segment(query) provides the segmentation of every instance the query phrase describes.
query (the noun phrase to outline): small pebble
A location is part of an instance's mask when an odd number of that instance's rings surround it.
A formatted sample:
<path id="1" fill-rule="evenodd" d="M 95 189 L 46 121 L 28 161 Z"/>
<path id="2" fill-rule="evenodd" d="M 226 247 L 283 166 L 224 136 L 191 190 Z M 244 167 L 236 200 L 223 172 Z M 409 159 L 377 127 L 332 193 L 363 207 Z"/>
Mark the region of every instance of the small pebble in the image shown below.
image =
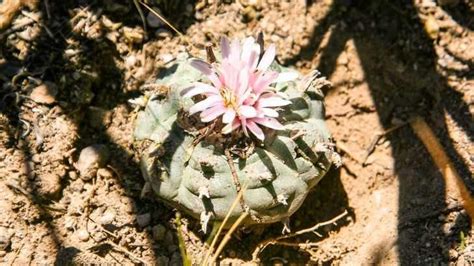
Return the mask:
<path id="1" fill-rule="evenodd" d="M 146 18 L 147 24 L 152 28 L 157 28 L 164 25 L 164 24 L 159 17 L 154 14 L 153 12 L 149 12 Z M 155 11 L 159 14 L 161 15 L 161 12 L 155 8 Z"/>
<path id="2" fill-rule="evenodd" d="M 98 168 L 105 166 L 106 162 L 107 162 L 109 157 L 109 153 L 108 148 L 104 145 L 99 144 L 95 144 L 82 149 L 78 160 L 75 164 L 76 169 L 80 171 L 80 177 L 84 180 L 89 180 L 96 175 Z"/>
<path id="3" fill-rule="evenodd" d="M 147 213 L 143 214 L 137 215 L 136 220 L 139 227 L 143 228 L 149 225 L 151 220 L 151 215 L 150 213 Z"/>
<path id="4" fill-rule="evenodd" d="M 71 180 L 76 180 L 78 176 L 76 172 L 74 171 L 70 171 L 69 170 L 68 175 Z"/>
<path id="5" fill-rule="evenodd" d="M 153 226 L 152 230 L 152 234 L 155 241 L 163 241 L 165 237 L 166 232 L 166 228 L 163 225 L 159 224 L 154 226 Z"/>
<path id="6" fill-rule="evenodd" d="M 76 232 L 76 233 L 79 240 L 85 242 L 86 240 L 87 242 L 89 238 L 89 234 L 85 229 L 81 229 Z"/>
<path id="7" fill-rule="evenodd" d="M 58 91 L 56 85 L 53 83 L 49 82 L 45 82 L 40 85 L 34 88 L 30 94 L 30 98 L 34 101 L 41 104 L 51 104 L 55 102 L 56 101 L 55 96 L 56 96 Z"/>
<path id="8" fill-rule="evenodd" d="M 115 217 L 115 211 L 113 209 L 107 208 L 107 209 L 99 219 L 99 223 L 103 225 L 110 224 L 114 221 Z"/>

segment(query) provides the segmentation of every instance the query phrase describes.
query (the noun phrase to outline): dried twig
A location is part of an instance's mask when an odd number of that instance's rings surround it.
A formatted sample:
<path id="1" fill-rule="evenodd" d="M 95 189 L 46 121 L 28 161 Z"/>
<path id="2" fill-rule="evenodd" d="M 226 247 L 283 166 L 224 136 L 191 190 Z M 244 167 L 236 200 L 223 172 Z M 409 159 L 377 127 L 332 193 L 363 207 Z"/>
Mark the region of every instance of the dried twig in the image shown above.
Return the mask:
<path id="1" fill-rule="evenodd" d="M 258 256 L 267 246 L 272 245 L 281 245 L 299 247 L 303 245 L 307 245 L 312 243 L 295 243 L 280 241 L 281 240 L 290 238 L 307 233 L 315 232 L 318 229 L 323 226 L 334 224 L 339 220 L 344 217 L 349 213 L 345 210 L 344 212 L 330 220 L 325 222 L 319 223 L 309 228 L 303 229 L 291 234 L 283 235 L 265 240 L 258 245 L 252 254 L 252 260 L 256 262 Z"/>
<path id="2" fill-rule="evenodd" d="M 466 186 L 453 165 L 433 132 L 424 119 L 420 117 L 417 117 L 409 122 L 415 133 L 424 144 L 430 155 L 443 176 L 445 184 L 445 192 L 447 196 L 458 199 L 462 202 L 464 208 L 470 217 L 474 219 L 474 200 Z"/>

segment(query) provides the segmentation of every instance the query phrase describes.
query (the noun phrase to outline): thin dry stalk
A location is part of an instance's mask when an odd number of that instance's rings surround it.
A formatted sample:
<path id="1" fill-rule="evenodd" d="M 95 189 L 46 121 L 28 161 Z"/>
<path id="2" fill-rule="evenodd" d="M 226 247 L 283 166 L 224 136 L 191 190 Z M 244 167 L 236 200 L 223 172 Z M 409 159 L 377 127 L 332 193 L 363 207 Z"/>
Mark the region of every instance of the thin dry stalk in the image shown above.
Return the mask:
<path id="1" fill-rule="evenodd" d="M 230 240 L 231 236 L 233 233 L 247 216 L 250 215 L 246 212 L 243 212 L 239 217 L 234 223 L 231 227 L 230 229 L 223 238 L 218 247 L 216 251 L 211 259 L 211 264 L 214 264 L 217 258 L 224 248 L 229 240 Z"/>
<path id="2" fill-rule="evenodd" d="M 149 6 L 146 4 L 142 2 L 138 2 L 146 8 L 161 20 L 166 24 L 181 37 L 184 35 L 178 30 L 169 22 L 161 15 Z"/>
<path id="3" fill-rule="evenodd" d="M 212 241 L 204 260 L 203 265 L 207 265 L 209 258 L 213 251 L 219 237 L 232 212 L 240 201 L 246 188 L 246 185 L 244 185 L 243 189 L 241 189 L 237 195 L 236 199 L 235 199 L 226 215 Z"/>

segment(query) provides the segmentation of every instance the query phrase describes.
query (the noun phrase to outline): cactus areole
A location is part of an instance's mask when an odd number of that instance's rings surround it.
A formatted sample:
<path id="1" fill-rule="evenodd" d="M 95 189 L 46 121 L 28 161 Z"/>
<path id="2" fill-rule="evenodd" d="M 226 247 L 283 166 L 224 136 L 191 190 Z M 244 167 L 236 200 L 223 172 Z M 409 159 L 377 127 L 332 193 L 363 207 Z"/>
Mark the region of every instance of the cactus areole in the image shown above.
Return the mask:
<path id="1" fill-rule="evenodd" d="M 154 192 L 160 199 L 200 220 L 205 232 L 208 222 L 223 220 L 237 197 L 239 191 L 244 188 L 243 197 L 231 213 L 230 220 L 235 220 L 244 212 L 249 213 L 243 224 L 284 222 L 300 207 L 311 188 L 315 186 L 326 173 L 332 164 L 338 164 L 340 159 L 334 151 L 324 119 L 323 97 L 320 88 L 328 83 L 315 71 L 302 78 L 296 71 L 281 66 L 274 62 L 275 46 L 270 46 L 264 51 L 262 42 L 255 42 L 253 38 L 247 38 L 242 42 L 235 40 L 230 43 L 226 38 L 221 38 L 220 55 L 216 56 L 208 49 L 208 61 L 190 58 L 183 53 L 161 74 L 156 83 L 160 90 L 149 98 L 144 111 L 139 113 L 136 122 L 135 135 L 140 156 L 142 173 Z"/>

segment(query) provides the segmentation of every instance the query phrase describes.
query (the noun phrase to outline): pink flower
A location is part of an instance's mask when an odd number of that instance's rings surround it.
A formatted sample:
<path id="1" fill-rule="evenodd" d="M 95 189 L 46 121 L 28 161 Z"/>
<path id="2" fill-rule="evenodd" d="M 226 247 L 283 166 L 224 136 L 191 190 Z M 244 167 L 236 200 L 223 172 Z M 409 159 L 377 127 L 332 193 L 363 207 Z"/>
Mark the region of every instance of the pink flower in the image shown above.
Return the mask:
<path id="1" fill-rule="evenodd" d="M 270 85 L 274 83 L 292 80 L 296 77 L 295 73 L 279 73 L 268 69 L 275 57 L 275 46 L 271 44 L 260 59 L 260 48 L 251 37 L 245 39 L 241 47 L 239 40 L 235 39 L 230 44 L 228 39 L 224 37 L 221 41 L 220 46 L 222 58 L 220 62 L 211 64 L 199 59 L 194 59 L 191 64 L 208 78 L 212 85 L 199 82 L 194 83 L 191 87 L 183 91 L 183 97 L 190 97 L 201 94 L 207 97 L 203 100 L 198 102 L 189 109 L 190 115 L 201 112 L 200 117 L 203 122 L 210 122 L 222 116 L 222 121 L 225 125 L 222 131 L 225 135 L 240 127 L 247 137 L 249 131 L 259 139 L 264 140 L 264 135 L 261 126 L 281 131 L 285 127 L 276 119 L 279 115 L 275 109 L 292 103 L 278 94 Z"/>

